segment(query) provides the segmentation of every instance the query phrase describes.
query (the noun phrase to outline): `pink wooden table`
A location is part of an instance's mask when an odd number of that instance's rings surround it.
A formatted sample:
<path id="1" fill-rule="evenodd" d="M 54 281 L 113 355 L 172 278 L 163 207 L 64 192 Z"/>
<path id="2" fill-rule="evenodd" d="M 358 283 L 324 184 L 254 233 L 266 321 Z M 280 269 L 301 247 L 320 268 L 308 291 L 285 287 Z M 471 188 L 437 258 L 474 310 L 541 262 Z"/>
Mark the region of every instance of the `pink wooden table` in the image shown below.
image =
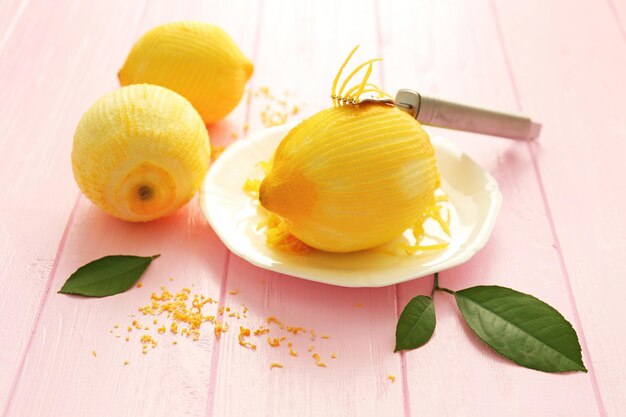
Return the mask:
<path id="1" fill-rule="evenodd" d="M 624 188 L 626 145 L 626 3 L 622 0 L 531 0 L 315 2 L 310 1 L 220 2 L 1 0 L 0 7 L 0 409 L 2 416 L 567 416 L 618 416 L 626 414 L 625 330 L 624 315 L 626 232 Z M 499 181 L 505 199 L 495 230 L 486 248 L 465 265 L 441 273 L 440 282 L 453 290 L 479 284 L 500 284 L 533 294 L 559 309 L 578 331 L 589 373 L 554 375 L 524 369 L 499 358 L 472 335 L 457 313 L 452 297 L 436 294 L 437 326 L 434 338 L 420 350 L 394 355 L 394 330 L 399 311 L 413 296 L 430 292 L 432 277 L 380 289 L 346 289 L 314 283 L 257 269 L 228 252 L 204 220 L 196 200 L 169 218 L 147 224 L 128 224 L 106 216 L 80 194 L 71 174 L 70 157 L 72 134 L 81 115 L 99 96 L 117 87 L 116 73 L 139 34 L 162 22 L 198 18 L 219 24 L 230 33 L 256 65 L 250 87 L 292 91 L 306 116 L 329 105 L 328 89 L 337 66 L 354 44 L 361 44 L 361 57 L 384 56 L 379 82 L 389 91 L 407 87 L 465 102 L 528 113 L 545 124 L 539 143 L 530 144 L 441 130 L 480 163 Z M 136 339 L 126 343 L 109 332 L 116 323 L 123 325 L 161 284 L 173 290 L 187 286 L 232 305 L 246 304 L 251 311 L 237 325 L 258 326 L 270 315 L 332 336 L 316 343 L 329 366 L 321 369 L 307 356 L 304 336 L 299 359 L 261 342 L 255 352 L 237 345 L 236 329 L 218 339 L 206 331 L 198 342 L 183 339 L 176 345 L 164 343 L 143 356 Z M 84 299 L 56 294 L 69 274 L 89 260 L 113 253 L 163 254 L 142 279 L 145 287 L 105 299 Z M 225 121 L 209 130 L 215 143 L 226 143 L 249 122 L 251 131 L 261 128 L 262 101 L 254 97 L 247 107 L 244 101 Z M 269 362 L 282 362 L 286 368 L 269 370 Z"/>

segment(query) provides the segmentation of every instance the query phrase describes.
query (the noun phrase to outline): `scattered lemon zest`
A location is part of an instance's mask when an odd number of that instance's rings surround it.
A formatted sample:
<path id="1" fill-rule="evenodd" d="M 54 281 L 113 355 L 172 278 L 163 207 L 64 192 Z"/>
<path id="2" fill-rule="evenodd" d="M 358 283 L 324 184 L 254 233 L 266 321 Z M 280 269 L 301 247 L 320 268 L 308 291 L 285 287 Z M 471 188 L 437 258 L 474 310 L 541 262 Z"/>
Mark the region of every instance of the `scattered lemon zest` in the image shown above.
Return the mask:
<path id="1" fill-rule="evenodd" d="M 314 358 L 318 367 L 327 367 L 327 365 L 323 362 L 322 362 L 319 354 L 317 353 L 313 353 L 312 357 Z"/>
<path id="2" fill-rule="evenodd" d="M 268 328 L 258 328 L 260 329 L 256 329 L 253 333 L 256 337 L 257 336 L 269 333 L 270 331 L 270 329 Z"/>
<path id="3" fill-rule="evenodd" d="M 143 286 L 142 282 L 138 282 L 136 286 L 138 288 L 142 288 Z"/>
<path id="4" fill-rule="evenodd" d="M 298 326 L 287 326 L 287 331 L 292 333 L 295 335 L 296 335 L 300 332 L 302 332 L 306 333 L 307 331 L 306 329 Z"/>
<path id="5" fill-rule="evenodd" d="M 274 338 L 268 337 L 268 344 L 272 347 L 276 347 L 280 346 L 280 339 L 276 338 Z"/>
<path id="6" fill-rule="evenodd" d="M 393 383 L 394 382 L 395 382 L 396 377 L 390 374 L 389 374 L 387 378 Z"/>
<path id="7" fill-rule="evenodd" d="M 273 362 L 274 363 L 271 363 L 269 367 L 271 368 L 269 369 L 278 368 L 284 368 L 284 366 L 282 364 Z"/>
<path id="8" fill-rule="evenodd" d="M 239 293 L 239 289 L 238 288 L 230 291 L 229 290 L 229 294 L 232 295 L 237 295 Z"/>
<path id="9" fill-rule="evenodd" d="M 96 351 L 94 349 L 92 352 L 92 356 L 95 357 L 97 357 Z"/>
<path id="10" fill-rule="evenodd" d="M 274 323 L 278 325 L 281 329 L 284 329 L 284 324 L 274 316 L 271 316 L 267 318 L 266 321 L 268 325 L 272 323 Z"/>
<path id="11" fill-rule="evenodd" d="M 227 331 L 227 327 L 224 327 L 220 321 L 218 321 L 215 323 L 214 332 L 215 335 L 218 339 L 221 335 L 221 334 Z"/>
<path id="12" fill-rule="evenodd" d="M 240 345 L 244 347 L 249 348 L 253 350 L 256 350 L 256 345 L 255 345 L 247 341 L 243 338 L 248 337 L 251 335 L 250 329 L 240 326 L 240 332 L 238 336 L 238 340 Z"/>
<path id="13" fill-rule="evenodd" d="M 209 322 L 214 326 L 213 331 L 217 339 L 227 331 L 229 326 L 227 322 L 216 320 L 214 316 L 204 314 L 202 310 L 208 303 L 218 303 L 211 298 L 200 294 L 190 294 L 190 290 L 186 288 L 174 293 L 168 291 L 165 287 L 161 287 L 161 293 L 150 293 L 150 303 L 138 308 L 144 315 L 165 317 L 165 319 L 152 318 L 152 322 L 160 327 L 154 327 L 153 334 L 147 333 L 138 334 L 138 338 L 142 354 L 146 355 L 150 348 L 155 349 L 160 342 L 154 338 L 169 332 L 173 335 L 180 335 L 198 341 L 201 336 L 200 330 L 203 323 Z M 253 330 L 239 325 L 238 342 L 241 346 L 255 351 L 258 346 L 250 341 L 250 337 L 268 335 L 268 344 L 272 347 L 279 347 L 285 341 L 290 356 L 298 358 L 299 354 L 294 348 L 294 344 L 284 332 L 296 336 L 300 334 L 309 332 L 314 337 L 318 336 L 313 329 L 308 330 L 300 326 L 287 326 L 275 316 L 266 317 L 266 323 Z M 225 305 L 221 305 L 216 309 L 229 312 L 229 317 L 240 319 L 240 312 L 233 307 Z M 135 328 L 140 330 L 149 328 L 134 318 L 126 328 L 130 332 Z M 241 310 L 246 314 L 249 310 L 247 306 L 241 303 Z M 317 356 L 317 366 L 326 366 Z M 273 337 L 272 330 L 282 333 Z M 309 352 L 313 352 L 314 346 L 310 345 Z M 171 345 L 176 345 L 178 340 L 173 340 Z M 130 341 L 130 337 L 125 336 L 125 341 Z M 272 324 L 276 324 L 276 328 L 272 328 Z M 115 325 L 117 329 L 120 325 Z"/>

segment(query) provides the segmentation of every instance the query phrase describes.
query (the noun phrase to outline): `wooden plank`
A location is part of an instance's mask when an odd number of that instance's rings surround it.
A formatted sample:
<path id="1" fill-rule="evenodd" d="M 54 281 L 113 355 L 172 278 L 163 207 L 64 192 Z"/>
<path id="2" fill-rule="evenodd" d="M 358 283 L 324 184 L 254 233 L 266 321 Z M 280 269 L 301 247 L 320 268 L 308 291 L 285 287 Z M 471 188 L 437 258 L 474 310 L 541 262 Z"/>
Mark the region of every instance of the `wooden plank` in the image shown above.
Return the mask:
<path id="1" fill-rule="evenodd" d="M 624 167 L 626 120 L 623 110 L 626 85 L 623 80 L 626 69 L 626 45 L 618 28 L 611 21 L 611 9 L 589 1 L 572 4 L 565 2 L 533 2 L 514 8 L 506 2 L 497 2 L 496 9 L 516 86 L 519 92 L 519 106 L 526 111 L 541 115 L 546 127 L 541 141 L 531 148 L 541 177 L 559 254 L 579 314 L 593 362 L 589 364 L 597 377 L 597 392 L 600 405 L 604 404 L 607 415 L 621 415 L 626 405 L 626 377 L 622 371 L 626 366 L 622 350 L 626 329 L 621 308 L 626 287 L 623 277 L 622 255 L 626 249 L 626 221 L 623 215 L 624 198 L 621 193 L 626 172 Z M 584 32 L 576 25 L 576 21 L 585 21 Z M 533 21 L 533 31 L 520 22 Z"/>
<path id="2" fill-rule="evenodd" d="M 621 35 L 623 40 L 626 41 L 626 2 L 617 0 L 607 0 L 607 4 L 609 8 L 611 14 L 616 24 Z"/>
<path id="3" fill-rule="evenodd" d="M 165 219 L 145 224 L 131 224 L 111 219 L 83 198 L 52 284 L 52 289 L 44 308 L 8 411 L 10 415 L 58 415 L 71 416 L 94 415 L 166 415 L 177 414 L 204 415 L 214 340 L 212 332 L 205 331 L 198 342 L 170 335 L 159 335 L 155 329 L 168 321 L 157 316 L 158 324 L 138 312 L 138 307 L 149 304 L 151 292 L 159 293 L 162 285 L 172 292 L 188 287 L 193 291 L 218 299 L 226 251 L 204 221 L 195 204 Z M 90 260 L 115 253 L 147 255 L 161 254 L 142 278 L 143 288 L 134 288 L 123 294 L 101 299 L 89 299 L 55 294 L 66 278 L 79 266 Z M 140 337 L 146 334 L 158 340 L 159 346 L 142 355 Z M 150 329 L 126 331 L 134 319 Z M 205 314 L 215 314 L 216 305 Z"/>
<path id="4" fill-rule="evenodd" d="M 82 197 L 67 236 L 58 265 L 51 278 L 50 289 L 34 331 L 27 358 L 18 375 L 13 396 L 7 406 L 9 415 L 181 415 L 204 415 L 211 376 L 212 353 L 216 345 L 212 333 L 205 330 L 199 341 L 181 340 L 174 346 L 170 337 L 165 335 L 159 346 L 144 356 L 141 352 L 136 330 L 125 343 L 124 330 L 132 314 L 138 314 L 140 323 L 145 320 L 136 309 L 147 303 L 151 293 L 164 284 L 172 291 L 188 286 L 192 291 L 219 298 L 227 251 L 208 226 L 194 200 L 188 207 L 165 219 L 145 224 L 132 224 L 118 221 L 105 215 Z M 247 6 L 250 13 L 244 17 L 232 12 L 242 8 L 242 3 L 221 7 L 214 3 L 156 4 L 143 11 L 143 4 L 127 3 L 99 6 L 75 4 L 70 7 L 72 16 L 67 23 L 60 17 L 52 20 L 85 44 L 85 55 L 75 56 L 72 61 L 82 70 L 58 76 L 57 82 L 74 82 L 77 86 L 72 95 L 74 117 L 57 115 L 58 123 L 67 128 L 69 137 L 79 117 L 96 97 L 84 86 L 98 84 L 98 78 L 113 81 L 104 86 L 105 91 L 116 87 L 115 74 L 137 36 L 157 24 L 171 20 L 198 19 L 214 21 L 233 33 L 247 55 L 251 54 L 255 31 L 249 31 L 257 22 L 255 8 Z M 84 299 L 55 294 L 68 275 L 87 261 L 112 253 L 162 254 L 142 280 L 145 287 L 118 296 L 101 299 Z M 228 142 L 230 125 L 242 125 L 246 109 L 236 111 L 228 121 L 211 128 L 211 134 L 215 142 Z M 118 21 L 120 15 L 134 15 L 136 24 L 131 31 L 110 23 Z M 71 50 L 72 44 L 62 37 L 54 42 L 55 47 Z M 64 147 L 62 160 L 69 172 L 69 147 Z M 90 34 L 87 41 L 75 35 L 88 30 Z M 53 25 L 45 32 L 61 30 Z M 93 47 L 103 54 L 93 54 Z M 155 329 L 145 332 L 155 335 Z M 121 329 L 112 329 L 118 323 Z"/>
<path id="5" fill-rule="evenodd" d="M 439 292 L 435 297 L 438 322 L 434 337 L 426 346 L 404 355 L 407 371 L 406 388 L 409 393 L 409 411 L 415 415 L 451 415 L 505 415 L 509 416 L 548 415 L 589 416 L 598 414 L 590 376 L 586 374 L 552 375 L 524 369 L 502 359 L 481 343 L 463 322 L 451 296 Z M 490 6 L 487 2 L 452 2 L 429 2 L 379 3 L 381 12 L 382 47 L 385 58 L 385 85 L 392 90 L 401 87 L 415 88 L 426 93 L 484 106 L 514 111 L 516 106 Z M 557 308 L 571 321 L 575 318 L 557 256 L 529 152 L 524 143 L 484 136 L 434 130 L 439 134 L 451 138 L 482 165 L 498 180 L 505 201 L 493 234 L 485 249 L 464 265 L 442 273 L 439 284 L 455 289 L 484 284 L 504 285 L 534 294 Z M 432 287 L 432 278 L 400 285 L 398 305 L 403 306 L 416 294 L 429 294 Z"/>
<path id="6" fill-rule="evenodd" d="M 7 0 L 0 3 L 0 53 L 9 38 L 13 33 L 25 11 L 29 2 L 28 0 Z"/>
<path id="7" fill-rule="evenodd" d="M 292 335 L 277 348 L 270 347 L 265 336 L 251 338 L 258 346 L 255 352 L 244 348 L 232 337 L 221 347 L 214 402 L 207 415 L 222 416 L 250 415 L 261 416 L 290 416 L 401 415 L 403 411 L 402 384 L 386 379 L 389 373 L 399 378 L 401 373 L 399 358 L 392 353 L 395 324 L 395 293 L 393 287 L 377 289 L 347 289 L 318 284 L 261 270 L 234 256 L 230 262 L 227 280 L 227 290 L 239 289 L 238 295 L 228 295 L 228 304 L 242 303 L 250 308 L 247 319 L 233 322 L 254 329 L 265 323 L 266 317 L 275 316 L 286 323 L 315 330 L 319 336 L 312 342 L 309 333 Z M 329 8 L 327 3 L 301 2 L 294 4 L 267 2 L 264 9 L 255 87 L 267 85 L 272 93 L 280 96 L 285 89 L 297 95 L 288 99 L 289 104 L 305 103 L 301 116 L 305 117 L 331 105 L 329 97 L 332 80 L 338 67 L 355 43 L 360 42 L 362 46 L 357 59 L 363 60 L 375 56 L 376 37 L 374 13 L 370 3 L 359 4 L 358 10 L 351 4 L 337 2 Z M 250 122 L 252 129 L 259 128 L 259 114 L 264 111 L 265 102 L 261 96 L 251 102 Z M 317 367 L 308 349 L 312 344 L 328 367 Z M 286 345 L 290 340 L 298 357 L 291 357 Z M 272 362 L 284 364 L 284 369 L 269 369 Z M 278 334 L 278 329 L 272 324 L 272 335 Z M 359 32 L 350 22 L 358 22 Z M 325 332 L 331 339 L 320 339 Z M 336 352 L 337 359 L 330 358 Z"/>
<path id="8" fill-rule="evenodd" d="M 113 3 L 111 7 L 118 6 L 110 23 L 104 18 L 108 9 L 103 10 L 103 5 L 71 4 L 66 7 L 51 7 L 47 1 L 32 1 L 13 26 L 11 35 L 0 52 L 0 156 L 0 207 L 2 220 L 0 226 L 0 310 L 6 320 L 0 328 L 0 336 L 3 346 L 0 352 L 0 404 L 6 404 L 15 377 L 21 366 L 26 348 L 44 296 L 48 290 L 49 278 L 65 227 L 77 197 L 77 190 L 71 173 L 70 154 L 73 131 L 84 110 L 100 95 L 115 85 L 115 72 L 109 71 L 124 57 L 120 47 L 132 39 L 141 14 L 141 7 L 122 7 L 126 2 Z M 105 29 L 119 34 L 114 40 L 93 35 Z M 78 18 L 84 26 L 79 27 L 69 23 Z"/>

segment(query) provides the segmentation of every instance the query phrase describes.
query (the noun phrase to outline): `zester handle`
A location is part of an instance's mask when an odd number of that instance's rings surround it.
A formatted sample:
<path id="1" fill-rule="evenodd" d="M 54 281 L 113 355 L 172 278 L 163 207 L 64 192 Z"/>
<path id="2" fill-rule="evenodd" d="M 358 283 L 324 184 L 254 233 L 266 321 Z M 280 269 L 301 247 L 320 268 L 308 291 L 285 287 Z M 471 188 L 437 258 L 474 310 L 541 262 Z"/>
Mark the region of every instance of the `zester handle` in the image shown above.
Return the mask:
<path id="1" fill-rule="evenodd" d="M 542 126 L 525 116 L 502 112 L 470 106 L 421 95 L 415 91 L 404 89 L 398 91 L 395 101 L 395 105 L 410 114 L 422 124 L 445 128 L 523 140 L 533 139 L 538 137 Z"/>

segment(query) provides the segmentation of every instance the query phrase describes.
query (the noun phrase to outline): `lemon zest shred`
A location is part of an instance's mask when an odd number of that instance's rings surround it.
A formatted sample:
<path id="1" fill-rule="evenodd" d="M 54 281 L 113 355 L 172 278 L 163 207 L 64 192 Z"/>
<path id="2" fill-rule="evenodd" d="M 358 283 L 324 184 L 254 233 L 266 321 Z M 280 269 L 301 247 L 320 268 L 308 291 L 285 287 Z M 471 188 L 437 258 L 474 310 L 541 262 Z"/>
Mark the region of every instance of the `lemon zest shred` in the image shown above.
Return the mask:
<path id="1" fill-rule="evenodd" d="M 257 198 L 259 194 L 260 184 L 261 184 L 261 180 L 257 179 L 246 179 L 246 180 L 242 188 L 244 192 L 245 192 L 253 197 Z"/>
<path id="2" fill-rule="evenodd" d="M 270 363 L 270 369 L 277 368 L 283 368 L 285 367 L 282 364 L 278 363 L 273 362 L 275 363 Z"/>
<path id="3" fill-rule="evenodd" d="M 290 332 L 296 335 L 300 332 L 302 332 L 306 333 L 307 331 L 305 328 L 297 326 L 287 326 L 287 332 Z"/>
<path id="4" fill-rule="evenodd" d="M 251 335 L 250 329 L 240 326 L 240 332 L 238 336 L 238 341 L 241 346 L 255 350 L 257 346 L 245 340 L 245 338 L 250 336 L 250 333 Z"/>
<path id="5" fill-rule="evenodd" d="M 331 90 L 331 95 L 332 97 L 336 97 L 336 88 L 342 73 L 344 69 L 347 65 L 351 58 L 357 50 L 359 47 L 359 45 L 356 45 L 349 54 L 343 63 L 340 67 L 333 82 Z"/>
<path id="6" fill-rule="evenodd" d="M 323 362 L 322 362 L 319 354 L 317 353 L 313 353 L 312 357 L 314 358 L 318 367 L 327 367 L 327 365 Z"/>
<path id="7" fill-rule="evenodd" d="M 357 99 L 360 97 L 364 90 L 368 80 L 371 74 L 373 67 L 372 63 L 370 63 L 366 72 L 365 76 L 364 76 L 362 81 L 357 92 L 353 97 L 349 95 L 347 96 L 352 99 L 353 98 Z"/>
<path id="8" fill-rule="evenodd" d="M 401 244 L 400 248 L 407 255 L 413 255 L 419 252 L 438 250 L 444 249 L 448 247 L 450 243 L 444 242 L 426 245 L 420 243 L 425 235 L 424 224 L 426 220 L 431 219 L 437 222 L 442 231 L 449 237 L 451 237 L 451 231 L 450 227 L 451 219 L 451 213 L 449 207 L 445 206 L 446 212 L 445 220 L 440 212 L 445 208 L 442 204 L 449 201 L 448 195 L 438 195 L 432 197 L 432 202 L 411 228 L 416 244 Z"/>
<path id="9" fill-rule="evenodd" d="M 259 328 L 261 329 L 257 329 L 252 333 L 256 336 L 257 336 L 269 333 L 270 331 L 270 329 L 268 328 Z"/>
<path id="10" fill-rule="evenodd" d="M 364 89 L 361 94 L 371 92 L 371 93 L 375 93 L 381 96 L 381 97 L 392 98 L 391 96 L 380 89 L 377 85 L 370 83 L 366 83 L 364 87 Z M 350 94 L 354 93 L 354 91 L 360 87 L 360 85 L 356 85 L 352 87 L 351 87 L 346 94 L 346 96 L 350 95 Z"/>
<path id="11" fill-rule="evenodd" d="M 343 82 L 338 93 L 340 97 L 343 97 L 343 92 L 345 88 L 352 78 L 363 68 L 368 65 L 373 64 L 371 63 L 382 61 L 382 59 L 380 58 L 374 58 L 376 59 L 371 59 L 357 66 L 346 78 Z"/>
<path id="12" fill-rule="evenodd" d="M 274 323 L 278 325 L 281 329 L 284 329 L 284 324 L 274 316 L 271 316 L 267 318 L 266 321 L 268 325 L 272 323 Z"/>
<path id="13" fill-rule="evenodd" d="M 271 337 L 268 337 L 268 344 L 272 347 L 279 347 L 280 345 L 280 339 L 276 338 L 272 339 Z"/>
<path id="14" fill-rule="evenodd" d="M 214 330 L 214 334 L 216 338 L 218 338 L 220 337 L 222 333 L 226 331 L 221 322 L 219 321 L 218 320 L 215 324 Z"/>

